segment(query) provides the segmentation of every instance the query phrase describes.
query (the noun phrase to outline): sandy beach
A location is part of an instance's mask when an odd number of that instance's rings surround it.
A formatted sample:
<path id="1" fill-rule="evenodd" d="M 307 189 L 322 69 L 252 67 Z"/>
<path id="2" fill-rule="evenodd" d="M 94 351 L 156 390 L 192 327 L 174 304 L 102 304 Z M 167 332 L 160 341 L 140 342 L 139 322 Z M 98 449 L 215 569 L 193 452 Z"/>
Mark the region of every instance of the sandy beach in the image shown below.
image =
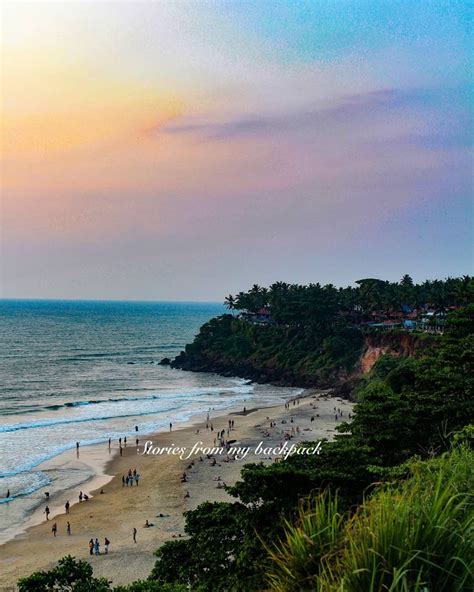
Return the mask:
<path id="1" fill-rule="evenodd" d="M 0 591 L 13 590 L 18 579 L 35 571 L 52 567 L 58 559 L 68 554 L 91 562 L 95 575 L 106 577 L 116 585 L 147 577 L 155 562 L 154 551 L 164 542 L 184 535 L 183 511 L 196 508 L 201 502 L 233 500 L 219 484 L 223 482 L 230 485 L 238 480 L 241 468 L 247 462 L 274 462 L 276 457 L 253 452 L 261 441 L 265 447 L 277 448 L 284 439 L 286 434 L 292 435 L 288 445 L 303 441 L 316 441 L 334 436 L 336 425 L 348 418 L 353 404 L 320 391 L 306 391 L 294 402 L 267 407 L 235 411 L 211 418 L 206 429 L 206 420 L 173 431 L 140 438 L 139 448 L 131 441 L 120 456 L 117 442 L 113 442 L 110 451 L 107 444 L 91 446 L 80 450 L 78 458 L 74 450 L 52 461 L 72 470 L 77 463 L 88 464 L 97 475 L 81 487 L 82 491 L 92 493 L 93 498 L 79 504 L 79 489 L 62 492 L 48 502 L 52 512 L 47 522 L 42 507 L 31 517 L 26 531 L 0 547 Z M 194 446 L 213 447 L 218 431 L 228 429 L 229 421 L 234 421 L 234 428 L 226 439 L 235 440 L 234 446 L 250 447 L 245 459 L 225 462 L 226 455 L 215 456 L 215 463 L 200 451 L 188 459 L 181 459 L 178 454 L 143 454 L 145 441 L 153 442 L 154 447 L 186 448 L 186 457 Z M 132 469 L 140 475 L 139 486 L 125 487 L 121 479 Z M 88 540 L 97 537 L 101 542 L 101 556 L 89 556 Z M 111 541 L 109 554 L 104 554 L 104 536 Z M 70 513 L 65 515 L 64 504 L 68 499 L 71 504 Z M 334 407 L 341 409 L 343 416 L 335 420 Z M 54 538 L 51 528 L 56 521 L 58 531 Z M 137 528 L 136 544 L 132 536 L 132 528 Z M 69 520 L 72 534 L 67 535 L 66 524 Z M 155 526 L 144 528 L 146 519 Z M 183 471 L 187 476 L 187 482 L 182 482 Z M 276 422 L 276 427 L 270 427 L 270 422 Z"/>

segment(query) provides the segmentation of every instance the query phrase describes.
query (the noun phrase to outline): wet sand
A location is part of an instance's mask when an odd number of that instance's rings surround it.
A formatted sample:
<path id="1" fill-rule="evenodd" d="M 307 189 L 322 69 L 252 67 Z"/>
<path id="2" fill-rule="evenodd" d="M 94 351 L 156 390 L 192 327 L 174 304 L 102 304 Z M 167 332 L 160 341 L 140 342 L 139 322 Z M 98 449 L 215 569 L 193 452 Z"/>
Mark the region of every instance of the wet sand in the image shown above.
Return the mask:
<path id="1" fill-rule="evenodd" d="M 138 450 L 130 441 L 120 457 L 116 441 L 109 452 L 107 444 L 92 446 L 80 450 L 79 460 L 95 467 L 97 477 L 80 487 L 86 492 L 96 488 L 90 501 L 78 503 L 79 489 L 62 492 L 50 500 L 49 506 L 57 515 L 46 523 L 42 508 L 31 517 L 28 530 L 0 547 L 0 590 L 14 590 L 17 579 L 40 569 L 49 569 L 66 553 L 88 561 L 93 565 L 95 575 L 106 577 L 116 585 L 147 577 L 155 562 L 154 551 L 164 542 L 184 535 L 183 512 L 196 507 L 204 501 L 236 501 L 218 486 L 219 480 L 230 485 L 238 480 L 241 468 L 246 462 L 274 462 L 275 456 L 252 453 L 260 441 L 267 447 L 275 448 L 283 441 L 284 433 L 299 427 L 300 432 L 289 441 L 289 445 L 302 441 L 316 441 L 334 436 L 336 425 L 347 419 L 352 407 L 351 403 L 330 397 L 320 391 L 306 391 L 299 399 L 299 404 L 290 403 L 289 410 L 282 404 L 238 413 L 234 412 L 211 418 L 214 430 L 206 429 L 206 421 L 169 432 L 141 438 Z M 236 440 L 235 446 L 248 446 L 251 450 L 244 460 L 224 461 L 225 456 L 217 456 L 215 465 L 201 453 L 184 461 L 174 454 L 142 455 L 145 441 L 152 441 L 155 447 L 186 447 L 188 453 L 197 442 L 212 448 L 218 431 L 227 428 L 229 420 L 234 420 L 235 426 L 227 439 Z M 121 476 L 127 475 L 129 469 L 136 469 L 141 478 L 138 486 L 124 487 Z M 89 538 L 100 539 L 102 555 L 90 557 L 88 547 Z M 74 464 L 76 453 L 72 451 L 62 456 L 61 462 Z M 109 555 L 103 555 L 104 536 L 111 541 Z M 334 406 L 343 410 L 343 418 L 335 421 Z M 69 515 L 64 514 L 64 504 L 68 499 L 72 504 Z M 56 538 L 50 530 L 55 521 L 59 530 Z M 71 523 L 71 537 L 66 534 L 66 521 Z M 133 543 L 132 530 L 137 529 L 137 542 Z M 150 528 L 143 528 L 147 519 L 155 525 Z M 180 482 L 184 470 L 188 478 L 188 482 Z M 276 428 L 269 428 L 270 421 L 276 421 Z M 192 459 L 195 465 L 187 469 Z"/>

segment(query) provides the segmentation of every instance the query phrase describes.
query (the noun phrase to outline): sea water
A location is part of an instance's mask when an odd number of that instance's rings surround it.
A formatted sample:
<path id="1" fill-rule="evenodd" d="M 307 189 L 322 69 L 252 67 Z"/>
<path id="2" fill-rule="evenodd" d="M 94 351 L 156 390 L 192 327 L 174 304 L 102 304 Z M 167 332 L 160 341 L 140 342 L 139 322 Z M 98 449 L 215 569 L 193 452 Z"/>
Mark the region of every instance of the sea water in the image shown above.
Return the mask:
<path id="1" fill-rule="evenodd" d="M 77 441 L 82 446 L 127 437 L 131 443 L 139 436 L 168 427 L 171 421 L 175 426 L 211 409 L 213 413 L 231 407 L 265 403 L 294 396 L 296 389 L 279 389 L 269 386 L 253 385 L 242 379 L 222 377 L 214 374 L 185 372 L 158 364 L 163 357 L 173 358 L 191 341 L 203 323 L 225 312 L 224 306 L 215 303 L 147 302 L 26 301 L 0 300 L 0 542 L 5 540 L 44 499 L 44 492 L 71 487 L 82 482 L 91 476 L 86 469 L 40 471 L 37 465 L 75 447 Z"/>

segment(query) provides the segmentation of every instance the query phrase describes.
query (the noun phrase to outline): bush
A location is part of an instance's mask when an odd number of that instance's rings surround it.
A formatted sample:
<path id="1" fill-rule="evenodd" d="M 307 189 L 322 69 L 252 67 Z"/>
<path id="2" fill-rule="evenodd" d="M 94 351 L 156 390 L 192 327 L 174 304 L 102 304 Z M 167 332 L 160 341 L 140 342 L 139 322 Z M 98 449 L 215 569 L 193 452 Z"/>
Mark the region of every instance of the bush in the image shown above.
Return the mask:
<path id="1" fill-rule="evenodd" d="M 347 515 L 342 521 L 336 500 L 325 494 L 318 497 L 312 510 L 302 510 L 296 525 L 288 525 L 283 539 L 270 553 L 273 563 L 267 575 L 272 590 L 280 592 L 314 591 L 335 592 L 419 592 L 430 590 L 441 592 L 460 592 L 473 588 L 474 560 L 474 519 L 473 502 L 474 480 L 473 476 L 474 454 L 467 446 L 463 445 L 436 459 L 412 462 L 410 478 L 397 486 L 387 486 L 380 489 L 351 516 Z"/>
<path id="2" fill-rule="evenodd" d="M 18 588 L 19 592 L 110 592 L 111 590 L 109 583 L 105 578 L 94 578 L 92 568 L 87 562 L 76 559 L 69 555 L 60 560 L 55 568 L 48 571 L 39 571 L 34 573 L 28 577 L 20 579 L 18 583 Z"/>

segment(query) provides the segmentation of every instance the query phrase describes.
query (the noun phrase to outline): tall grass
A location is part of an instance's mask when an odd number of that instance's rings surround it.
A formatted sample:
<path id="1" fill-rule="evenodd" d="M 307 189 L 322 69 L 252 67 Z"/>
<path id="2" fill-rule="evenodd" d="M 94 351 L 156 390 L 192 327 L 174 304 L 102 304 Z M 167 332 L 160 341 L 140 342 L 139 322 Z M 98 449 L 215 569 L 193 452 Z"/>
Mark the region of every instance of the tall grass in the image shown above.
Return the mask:
<path id="1" fill-rule="evenodd" d="M 296 525 L 287 524 L 285 538 L 271 551 L 272 565 L 268 578 L 271 589 L 280 592 L 314 591 L 321 592 L 461 592 L 474 589 L 474 542 L 473 479 L 474 453 L 466 447 L 461 446 L 442 456 L 430 461 L 413 463 L 411 477 L 400 485 L 381 488 L 362 505 L 352 517 L 342 516 L 337 506 L 337 500 L 326 493 L 316 500 L 311 511 L 303 508 Z"/>
<path id="2" fill-rule="evenodd" d="M 286 521 L 285 528 L 286 534 L 283 540 L 272 549 L 268 549 L 270 556 L 273 561 L 274 569 L 267 575 L 272 589 L 280 591 L 315 590 L 322 567 L 327 561 L 340 542 L 343 535 L 344 517 L 338 510 L 338 498 L 326 491 L 315 499 L 313 503 L 302 505 L 300 509 L 298 522 L 295 526 Z"/>

